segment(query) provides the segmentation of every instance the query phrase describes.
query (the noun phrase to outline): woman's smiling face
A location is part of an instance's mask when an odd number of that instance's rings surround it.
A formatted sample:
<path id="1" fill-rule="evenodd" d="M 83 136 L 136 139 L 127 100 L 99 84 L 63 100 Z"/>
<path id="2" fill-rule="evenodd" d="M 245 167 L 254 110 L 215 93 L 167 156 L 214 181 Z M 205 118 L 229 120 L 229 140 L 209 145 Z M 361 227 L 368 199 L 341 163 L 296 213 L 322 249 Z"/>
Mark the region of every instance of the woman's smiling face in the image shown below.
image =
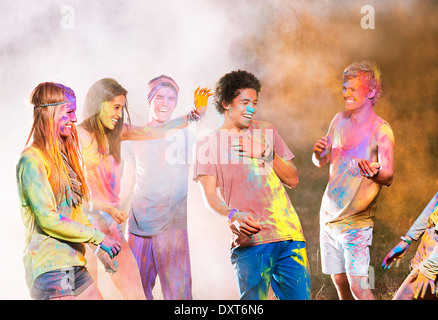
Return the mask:
<path id="1" fill-rule="evenodd" d="M 61 137 L 66 138 L 70 136 L 72 132 L 72 128 L 77 121 L 76 113 L 76 101 L 71 101 L 73 102 L 66 103 L 59 106 L 60 110 L 59 110 L 57 119 L 58 129 L 59 133 Z M 75 98 L 67 93 L 65 99 L 67 100 L 71 100 Z"/>
<path id="2" fill-rule="evenodd" d="M 123 108 L 125 107 L 126 97 L 123 95 L 118 95 L 113 100 L 104 102 L 102 105 L 100 113 L 99 118 L 105 128 L 113 130 L 115 126 L 123 114 Z"/>

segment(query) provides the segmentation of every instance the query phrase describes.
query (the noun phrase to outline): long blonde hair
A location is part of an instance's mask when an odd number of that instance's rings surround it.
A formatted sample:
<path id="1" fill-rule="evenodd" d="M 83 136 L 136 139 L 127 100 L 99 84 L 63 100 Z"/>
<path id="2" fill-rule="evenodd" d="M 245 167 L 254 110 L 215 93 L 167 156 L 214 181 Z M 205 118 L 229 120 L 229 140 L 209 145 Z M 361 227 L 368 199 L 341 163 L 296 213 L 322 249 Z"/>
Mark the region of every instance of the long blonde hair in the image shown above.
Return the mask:
<path id="1" fill-rule="evenodd" d="M 63 193 L 68 187 L 72 191 L 72 182 L 68 174 L 68 170 L 61 155 L 64 154 L 69 165 L 76 175 L 76 179 L 80 184 L 80 191 L 85 199 L 88 195 L 88 189 L 85 181 L 84 174 L 82 156 L 80 150 L 78 136 L 75 126 L 72 124 L 72 134 L 65 139 L 60 136 L 56 121 L 61 105 L 46 105 L 62 102 L 67 100 L 67 94 L 72 97 L 76 97 L 74 91 L 70 88 L 61 84 L 50 82 L 45 82 L 38 85 L 33 91 L 30 98 L 30 102 L 34 106 L 33 117 L 33 124 L 26 145 L 27 145 L 33 136 L 32 146 L 37 147 L 48 161 L 48 179 L 58 203 L 62 199 Z"/>

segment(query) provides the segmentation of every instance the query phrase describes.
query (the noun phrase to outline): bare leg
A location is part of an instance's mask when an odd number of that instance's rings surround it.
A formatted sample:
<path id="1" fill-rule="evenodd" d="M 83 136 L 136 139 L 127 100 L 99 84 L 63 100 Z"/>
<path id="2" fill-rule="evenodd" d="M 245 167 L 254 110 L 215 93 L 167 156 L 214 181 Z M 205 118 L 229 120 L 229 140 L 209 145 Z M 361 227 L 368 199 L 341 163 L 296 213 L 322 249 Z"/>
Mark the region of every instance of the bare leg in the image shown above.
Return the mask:
<path id="1" fill-rule="evenodd" d="M 118 265 L 118 271 L 114 274 L 110 274 L 112 281 L 119 291 L 122 297 L 126 300 L 144 300 L 146 299 L 142 285 L 142 283 L 137 263 L 128 244 L 126 240 L 121 240 L 122 244 L 122 248 L 120 252 L 116 258 Z"/>
<path id="2" fill-rule="evenodd" d="M 98 282 L 98 267 L 97 260 L 98 260 L 96 256 L 93 252 L 92 249 L 87 246 L 86 247 L 86 251 L 85 256 L 87 263 L 87 265 L 86 266 L 88 271 L 97 285 Z"/>
<path id="3" fill-rule="evenodd" d="M 352 294 L 350 289 L 350 285 L 347 277 L 345 273 L 341 273 L 339 274 L 332 274 L 331 277 L 333 282 L 335 286 L 340 300 L 354 300 L 354 298 Z"/>
<path id="4" fill-rule="evenodd" d="M 373 293 L 368 284 L 368 277 L 366 276 L 349 276 L 348 279 L 350 284 L 350 288 L 353 295 L 356 300 L 375 300 L 374 294 Z"/>
<path id="5" fill-rule="evenodd" d="M 103 299 L 98 289 L 95 284 L 94 282 L 92 285 L 91 285 L 85 290 L 74 299 L 76 300 L 101 300 Z"/>

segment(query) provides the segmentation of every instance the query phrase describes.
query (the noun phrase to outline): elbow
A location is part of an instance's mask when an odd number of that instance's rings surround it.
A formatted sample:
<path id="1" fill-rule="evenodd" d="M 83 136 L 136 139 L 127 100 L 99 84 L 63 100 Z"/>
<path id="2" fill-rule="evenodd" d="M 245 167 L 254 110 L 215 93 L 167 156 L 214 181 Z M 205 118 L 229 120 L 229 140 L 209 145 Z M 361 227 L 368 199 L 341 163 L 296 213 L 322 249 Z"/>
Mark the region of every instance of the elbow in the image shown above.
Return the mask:
<path id="1" fill-rule="evenodd" d="M 391 176 L 387 181 L 385 185 L 387 187 L 391 186 L 393 182 L 393 177 Z"/>
<path id="2" fill-rule="evenodd" d="M 285 181 L 283 183 L 290 188 L 293 189 L 298 186 L 299 180 L 298 176 L 297 176 L 289 179 L 288 179 Z"/>
<path id="3" fill-rule="evenodd" d="M 386 175 L 384 175 L 384 179 L 382 179 L 380 180 L 380 184 L 381 184 L 387 187 L 391 186 L 391 185 L 393 182 L 393 173 L 391 172 Z"/>

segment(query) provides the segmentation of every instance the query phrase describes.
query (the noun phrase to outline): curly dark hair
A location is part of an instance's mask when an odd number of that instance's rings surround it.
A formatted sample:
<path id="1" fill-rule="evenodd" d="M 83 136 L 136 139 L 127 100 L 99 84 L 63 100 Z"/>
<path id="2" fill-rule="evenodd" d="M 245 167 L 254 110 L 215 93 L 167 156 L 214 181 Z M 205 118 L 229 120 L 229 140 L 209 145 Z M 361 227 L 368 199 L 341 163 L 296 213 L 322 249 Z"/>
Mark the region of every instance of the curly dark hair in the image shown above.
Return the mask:
<path id="1" fill-rule="evenodd" d="M 214 99 L 214 103 L 218 112 L 223 115 L 224 110 L 223 103 L 228 104 L 232 102 L 239 94 L 242 89 L 253 89 L 259 94 L 261 90 L 261 84 L 259 80 L 251 73 L 241 70 L 233 71 L 224 75 L 224 76 L 220 78 L 216 85 Z"/>

